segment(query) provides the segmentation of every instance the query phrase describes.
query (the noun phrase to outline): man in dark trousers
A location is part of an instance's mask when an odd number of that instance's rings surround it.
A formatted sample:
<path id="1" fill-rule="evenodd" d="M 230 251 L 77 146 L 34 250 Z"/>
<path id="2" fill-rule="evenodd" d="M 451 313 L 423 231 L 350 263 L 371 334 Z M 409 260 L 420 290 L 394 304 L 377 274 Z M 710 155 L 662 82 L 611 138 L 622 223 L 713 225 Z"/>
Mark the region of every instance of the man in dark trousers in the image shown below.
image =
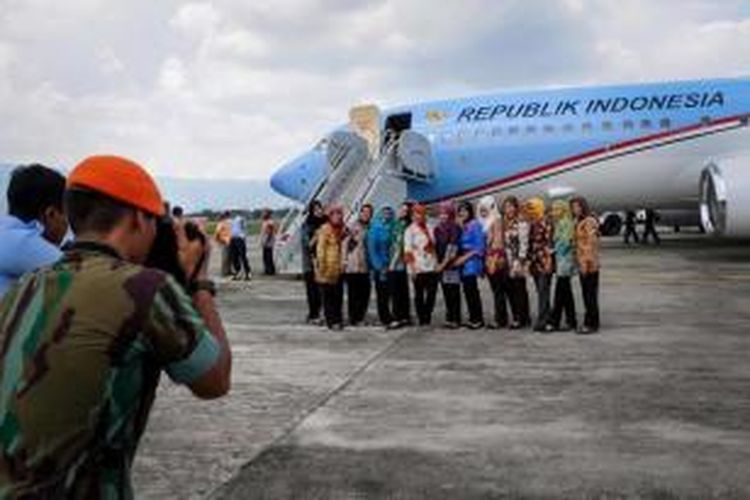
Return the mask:
<path id="1" fill-rule="evenodd" d="M 652 236 L 655 244 L 659 245 L 661 241 L 656 230 L 656 223 L 659 219 L 658 214 L 652 209 L 646 209 L 645 214 L 645 227 L 642 241 L 645 246 L 649 243 L 649 236 Z"/>
<path id="2" fill-rule="evenodd" d="M 627 211 L 625 221 L 625 229 L 624 240 L 625 244 L 630 245 L 631 236 L 636 244 L 640 243 L 639 242 L 639 237 L 637 231 L 636 232 L 637 217 L 635 212 L 631 210 L 632 211 Z"/>

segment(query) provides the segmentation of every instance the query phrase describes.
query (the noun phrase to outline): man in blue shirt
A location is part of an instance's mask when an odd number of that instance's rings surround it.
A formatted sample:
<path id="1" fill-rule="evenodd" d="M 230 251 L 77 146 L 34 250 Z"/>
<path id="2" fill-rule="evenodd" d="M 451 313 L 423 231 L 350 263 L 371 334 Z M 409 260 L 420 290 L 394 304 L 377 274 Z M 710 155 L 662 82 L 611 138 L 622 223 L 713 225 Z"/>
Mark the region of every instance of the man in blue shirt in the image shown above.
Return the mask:
<path id="1" fill-rule="evenodd" d="M 40 165 L 31 165 L 17 168 L 12 172 L 7 192 L 8 215 L 0 215 L 0 300 L 21 275 L 55 262 L 62 256 L 59 247 L 67 232 L 68 226 L 63 207 L 63 197 L 65 189 L 65 177 L 56 171 Z"/>

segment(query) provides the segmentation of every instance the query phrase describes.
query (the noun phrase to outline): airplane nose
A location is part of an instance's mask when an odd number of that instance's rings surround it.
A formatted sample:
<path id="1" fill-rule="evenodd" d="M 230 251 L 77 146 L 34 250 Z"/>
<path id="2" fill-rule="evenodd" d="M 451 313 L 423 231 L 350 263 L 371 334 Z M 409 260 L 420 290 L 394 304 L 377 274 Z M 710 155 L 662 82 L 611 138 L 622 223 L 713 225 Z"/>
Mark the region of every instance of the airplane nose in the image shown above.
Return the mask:
<path id="1" fill-rule="evenodd" d="M 296 199 L 295 193 L 293 189 L 292 175 L 290 171 L 289 165 L 285 165 L 272 175 L 271 180 L 271 188 L 283 196 L 294 199 Z"/>
<path id="2" fill-rule="evenodd" d="M 312 190 L 317 184 L 324 173 L 324 163 L 317 153 L 311 151 L 303 155 L 283 166 L 276 172 L 272 176 L 270 181 L 272 189 L 283 196 L 302 202 L 306 201 Z"/>

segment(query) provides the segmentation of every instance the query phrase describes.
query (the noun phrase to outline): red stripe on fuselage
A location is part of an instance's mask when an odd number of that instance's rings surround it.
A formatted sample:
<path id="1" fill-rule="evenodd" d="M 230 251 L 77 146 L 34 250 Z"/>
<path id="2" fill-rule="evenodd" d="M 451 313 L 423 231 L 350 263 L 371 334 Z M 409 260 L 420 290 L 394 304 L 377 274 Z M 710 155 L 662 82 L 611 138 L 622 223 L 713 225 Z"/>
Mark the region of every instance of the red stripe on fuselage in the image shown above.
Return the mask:
<path id="1" fill-rule="evenodd" d="M 747 120 L 749 115 L 743 114 L 714 120 L 709 123 L 692 125 L 678 129 L 661 132 L 612 144 L 606 147 L 602 147 L 546 164 L 470 189 L 454 195 L 446 196 L 425 202 L 427 204 L 434 204 L 448 199 L 469 197 L 483 191 L 519 181 L 572 163 L 583 161 L 602 154 L 615 152 L 635 146 L 639 146 L 651 142 L 657 142 L 675 136 L 691 132 L 709 129 L 736 121 Z"/>

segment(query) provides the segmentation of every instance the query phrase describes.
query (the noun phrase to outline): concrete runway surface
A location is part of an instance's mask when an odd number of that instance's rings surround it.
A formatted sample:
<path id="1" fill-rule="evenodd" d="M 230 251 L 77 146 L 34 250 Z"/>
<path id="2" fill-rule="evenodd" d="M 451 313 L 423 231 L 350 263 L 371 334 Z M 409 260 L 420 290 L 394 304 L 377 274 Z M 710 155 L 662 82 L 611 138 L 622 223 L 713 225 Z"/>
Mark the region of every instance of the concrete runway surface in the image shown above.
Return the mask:
<path id="1" fill-rule="evenodd" d="M 234 349 L 233 391 L 227 399 L 204 403 L 164 379 L 133 470 L 138 498 L 319 499 L 456 499 L 505 498 L 678 499 L 750 499 L 750 244 L 722 243 L 690 235 L 668 237 L 662 247 L 625 247 L 617 239 L 604 243 L 602 293 L 603 332 L 587 338 L 564 332 L 547 336 L 527 332 L 420 330 L 386 332 L 374 326 L 336 333 L 303 324 L 306 310 L 301 282 L 260 278 L 250 284 L 225 283 L 219 301 Z M 484 284 L 485 314 L 489 318 L 491 294 Z M 439 325 L 443 313 L 441 305 L 435 315 Z"/>

